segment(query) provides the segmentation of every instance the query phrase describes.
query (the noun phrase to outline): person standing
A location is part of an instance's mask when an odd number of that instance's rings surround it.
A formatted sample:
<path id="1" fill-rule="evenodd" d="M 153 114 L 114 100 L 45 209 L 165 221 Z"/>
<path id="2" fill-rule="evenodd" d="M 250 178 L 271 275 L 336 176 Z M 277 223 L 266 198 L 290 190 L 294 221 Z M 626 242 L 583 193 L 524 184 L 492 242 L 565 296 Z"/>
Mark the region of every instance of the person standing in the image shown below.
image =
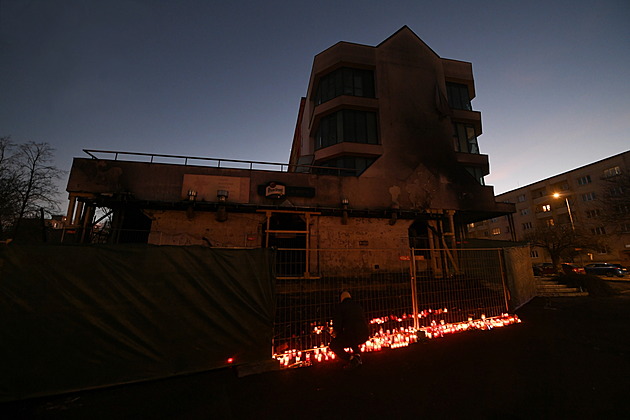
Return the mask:
<path id="1" fill-rule="evenodd" d="M 345 369 L 353 369 L 359 367 L 362 363 L 360 346 L 368 340 L 369 336 L 369 328 L 362 307 L 357 303 L 353 301 L 349 291 L 344 291 L 340 297 L 340 303 L 338 306 L 333 319 L 333 338 L 328 347 L 335 353 L 338 358 L 347 363 Z M 352 348 L 352 353 L 345 352 L 345 348 Z"/>

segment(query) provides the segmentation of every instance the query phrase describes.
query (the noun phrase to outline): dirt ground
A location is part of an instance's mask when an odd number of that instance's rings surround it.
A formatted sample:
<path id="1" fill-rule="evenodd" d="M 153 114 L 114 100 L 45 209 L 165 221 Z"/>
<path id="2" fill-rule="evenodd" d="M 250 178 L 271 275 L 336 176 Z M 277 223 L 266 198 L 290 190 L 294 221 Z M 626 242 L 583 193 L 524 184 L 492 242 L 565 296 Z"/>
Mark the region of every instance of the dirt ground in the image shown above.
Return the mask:
<path id="1" fill-rule="evenodd" d="M 0 405 L 0 418 L 37 419 L 108 419 L 113 418 L 154 419 L 168 418 L 187 419 L 389 419 L 393 418 L 500 419 L 630 419 L 630 279 L 606 282 L 619 293 L 610 297 L 536 298 L 517 311 L 523 323 L 503 328 L 458 334 L 401 349 L 364 354 L 364 366 L 354 371 L 345 371 L 333 363 L 298 369 L 269 372 L 239 378 L 234 369 L 225 369 L 183 377 Z"/>

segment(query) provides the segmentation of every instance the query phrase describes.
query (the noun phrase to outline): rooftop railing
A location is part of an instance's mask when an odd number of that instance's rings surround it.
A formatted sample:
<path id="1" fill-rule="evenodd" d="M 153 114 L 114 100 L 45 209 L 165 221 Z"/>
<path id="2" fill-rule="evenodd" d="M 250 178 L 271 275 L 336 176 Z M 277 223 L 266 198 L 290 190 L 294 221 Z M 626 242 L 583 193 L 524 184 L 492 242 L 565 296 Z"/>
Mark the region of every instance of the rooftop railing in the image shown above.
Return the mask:
<path id="1" fill-rule="evenodd" d="M 200 157 L 181 155 L 159 154 L 151 153 L 133 152 L 113 151 L 105 150 L 83 149 L 84 152 L 94 159 L 101 159 L 120 160 L 140 162 L 154 163 L 177 164 L 187 166 L 204 166 L 220 168 L 224 168 L 258 170 L 273 170 L 285 172 L 289 170 L 289 167 L 297 167 L 303 165 L 294 165 L 286 163 L 280 163 L 257 161 L 252 161 L 206 157 Z"/>
<path id="2" fill-rule="evenodd" d="M 187 166 L 200 166 L 218 168 L 274 171 L 285 172 L 318 173 L 323 174 L 340 175 L 357 174 L 358 170 L 351 168 L 341 168 L 296 164 L 267 162 L 205 157 L 198 157 L 182 155 L 157 154 L 153 153 L 131 152 L 87 149 L 82 150 L 93 159 L 123 160 L 127 161 L 153 163 L 182 165 Z"/>

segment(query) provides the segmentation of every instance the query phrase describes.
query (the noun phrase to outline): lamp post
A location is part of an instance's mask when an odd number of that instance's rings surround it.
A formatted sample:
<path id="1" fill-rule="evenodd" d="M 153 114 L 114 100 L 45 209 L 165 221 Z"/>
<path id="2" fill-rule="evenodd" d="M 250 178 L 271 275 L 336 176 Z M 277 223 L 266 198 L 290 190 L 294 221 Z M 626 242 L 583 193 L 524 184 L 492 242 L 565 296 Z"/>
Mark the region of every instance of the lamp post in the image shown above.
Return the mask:
<path id="1" fill-rule="evenodd" d="M 575 231 L 575 228 L 573 219 L 569 202 L 568 197 L 565 197 L 565 202 L 567 207 L 568 213 L 570 220 L 571 226 L 573 231 Z M 553 196 L 555 198 L 559 198 L 561 195 L 558 193 L 554 193 Z"/>

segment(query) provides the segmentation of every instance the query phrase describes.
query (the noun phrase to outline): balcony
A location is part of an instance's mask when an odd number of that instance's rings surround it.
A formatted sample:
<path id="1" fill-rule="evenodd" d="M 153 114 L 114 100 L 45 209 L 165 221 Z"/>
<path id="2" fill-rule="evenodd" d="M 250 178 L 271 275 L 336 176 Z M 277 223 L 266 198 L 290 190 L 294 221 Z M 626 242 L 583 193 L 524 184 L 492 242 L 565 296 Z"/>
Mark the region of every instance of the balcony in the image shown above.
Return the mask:
<path id="1" fill-rule="evenodd" d="M 370 144 L 349 142 L 342 142 L 315 151 L 315 162 L 321 162 L 338 156 L 347 155 L 369 157 L 380 157 L 383 153 L 383 146 Z"/>
<path id="2" fill-rule="evenodd" d="M 490 171 L 489 170 L 489 166 L 488 155 L 482 154 L 474 154 L 470 153 L 456 152 L 456 158 L 458 163 L 465 166 L 471 166 L 480 168 L 483 171 L 484 175 L 488 175 Z"/>

